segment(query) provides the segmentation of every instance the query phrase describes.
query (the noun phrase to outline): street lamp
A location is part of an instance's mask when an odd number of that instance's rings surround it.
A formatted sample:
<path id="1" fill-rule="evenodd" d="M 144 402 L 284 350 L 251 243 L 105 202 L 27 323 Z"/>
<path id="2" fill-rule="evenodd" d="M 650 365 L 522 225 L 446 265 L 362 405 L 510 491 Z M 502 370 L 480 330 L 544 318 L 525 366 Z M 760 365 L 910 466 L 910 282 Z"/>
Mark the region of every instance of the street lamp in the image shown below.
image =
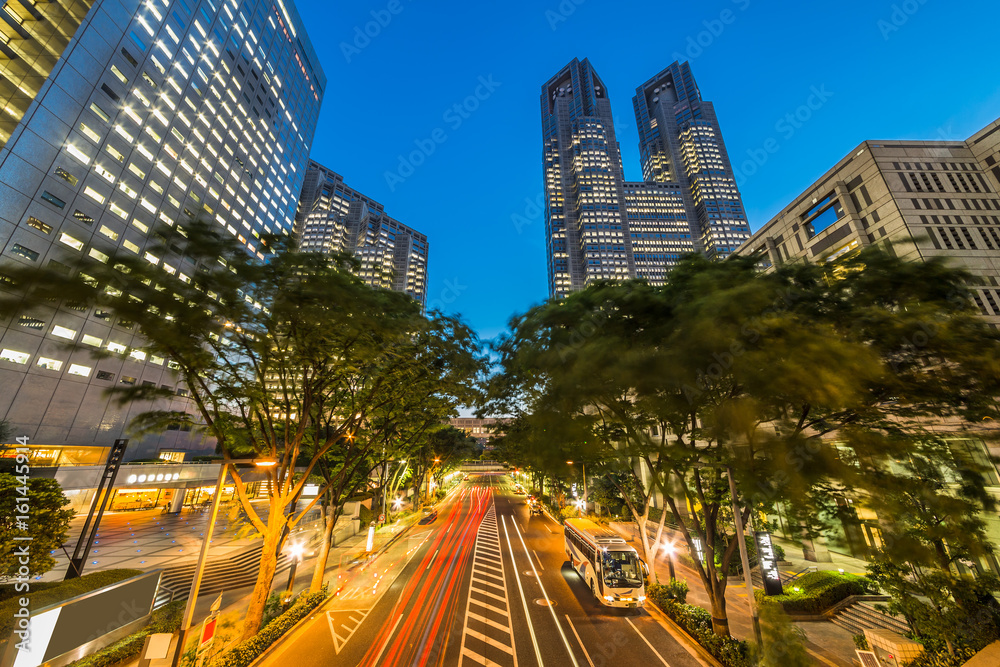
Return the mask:
<path id="1" fill-rule="evenodd" d="M 216 523 L 222 490 L 229 466 L 244 465 L 254 465 L 260 467 L 272 467 L 277 465 L 277 460 L 273 459 L 257 458 L 255 459 L 226 459 L 221 464 L 211 508 L 209 522 L 201 547 L 199 557 L 189 593 L 180 629 L 177 646 L 172 662 L 172 667 L 178 667 L 187 635 L 190 629 L 193 618 L 194 609 L 204 572 L 206 558 Z"/>
<path id="2" fill-rule="evenodd" d="M 669 569 L 670 579 L 672 580 L 676 579 L 675 572 L 675 568 L 673 560 L 674 554 L 676 550 L 675 546 L 673 542 L 668 542 L 663 544 L 663 549 L 667 556 Z"/>
<path id="3" fill-rule="evenodd" d="M 300 543 L 296 543 L 289 546 L 288 552 L 291 562 L 286 590 L 284 595 L 283 604 L 287 604 L 291 600 L 298 561 L 302 558 L 304 551 L 304 545 Z"/>

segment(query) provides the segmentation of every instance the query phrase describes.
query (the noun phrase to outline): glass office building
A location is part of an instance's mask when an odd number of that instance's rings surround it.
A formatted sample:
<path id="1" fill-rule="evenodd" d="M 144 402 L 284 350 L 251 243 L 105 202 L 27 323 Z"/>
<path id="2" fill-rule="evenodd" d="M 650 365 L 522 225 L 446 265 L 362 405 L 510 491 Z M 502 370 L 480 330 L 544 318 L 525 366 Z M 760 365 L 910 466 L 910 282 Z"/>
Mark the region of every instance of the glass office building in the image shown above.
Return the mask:
<path id="1" fill-rule="evenodd" d="M 18 263 L 59 268 L 85 261 L 106 262 L 117 253 L 134 253 L 184 281 L 193 269 L 180 257 L 157 257 L 145 249 L 155 226 L 199 217 L 213 222 L 262 259 L 261 234 L 291 232 L 326 81 L 303 25 L 290 0 L 99 0 L 95 2 L 7 3 L 0 27 L 1 92 L 5 105 L 0 130 L 0 283 L 3 287 L 3 266 Z M 7 419 L 15 435 L 27 435 L 35 445 L 106 445 L 123 434 L 130 417 L 151 408 L 150 404 L 114 406 L 102 394 L 116 384 L 151 384 L 176 389 L 177 399 L 156 409 L 187 409 L 186 391 L 171 371 L 170 360 L 146 355 L 129 322 L 116 321 L 110 314 L 63 303 L 35 309 L 31 315 L 0 323 L 0 418 Z M 203 446 L 187 432 L 168 432 L 134 443 L 126 458 L 155 457 L 160 449 L 193 450 Z M 87 348 L 108 354 L 96 359 Z"/>
<path id="2" fill-rule="evenodd" d="M 358 275 L 370 286 L 406 293 L 426 308 L 429 246 L 427 237 L 386 214 L 383 205 L 346 185 L 342 176 L 318 163 L 310 161 L 302 191 L 296 223 L 300 249 L 304 251 L 327 253 L 350 253 L 360 261 Z"/>
<path id="3" fill-rule="evenodd" d="M 550 296 L 560 297 L 598 280 L 641 278 L 661 285 L 670 269 L 685 253 L 700 252 L 720 259 L 732 253 L 751 234 L 712 103 L 702 100 L 687 63 L 674 63 L 638 88 L 633 102 L 639 134 L 643 182 L 626 182 L 607 89 L 589 62 L 575 59 L 542 86 L 543 176 L 546 196 L 545 221 Z"/>

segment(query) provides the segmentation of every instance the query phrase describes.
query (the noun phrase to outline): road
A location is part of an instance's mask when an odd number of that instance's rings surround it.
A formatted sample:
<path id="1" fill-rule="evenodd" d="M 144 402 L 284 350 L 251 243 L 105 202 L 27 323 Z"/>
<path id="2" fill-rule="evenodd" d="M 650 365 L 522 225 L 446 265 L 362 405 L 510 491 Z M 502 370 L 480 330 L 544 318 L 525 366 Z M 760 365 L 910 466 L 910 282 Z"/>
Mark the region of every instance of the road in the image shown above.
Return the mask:
<path id="1" fill-rule="evenodd" d="M 675 667 L 696 667 L 704 663 L 645 611 L 611 609 L 599 605 L 567 562 L 561 526 L 544 517 L 529 517 L 523 496 L 514 495 L 504 476 L 471 476 L 440 505 L 438 518 L 431 525 L 418 525 L 361 572 L 266 659 L 267 666 L 319 667 L 325 665 L 403 666 L 428 665 L 484 665 L 489 667 L 645 665 Z"/>

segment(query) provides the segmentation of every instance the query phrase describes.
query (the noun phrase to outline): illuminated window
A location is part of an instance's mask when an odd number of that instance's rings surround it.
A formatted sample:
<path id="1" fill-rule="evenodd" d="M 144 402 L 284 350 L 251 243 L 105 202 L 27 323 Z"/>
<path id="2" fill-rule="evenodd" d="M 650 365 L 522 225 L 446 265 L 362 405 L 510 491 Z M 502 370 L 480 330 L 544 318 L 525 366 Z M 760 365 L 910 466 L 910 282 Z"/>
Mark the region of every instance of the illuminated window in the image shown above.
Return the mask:
<path id="1" fill-rule="evenodd" d="M 83 344 L 95 347 L 99 347 L 103 344 L 103 340 L 94 336 L 85 334 L 82 337 L 80 342 Z"/>
<path id="2" fill-rule="evenodd" d="M 100 233 L 115 241 L 119 239 L 119 234 L 108 227 L 104 225 L 100 226 Z"/>
<path id="3" fill-rule="evenodd" d="M 52 330 L 52 335 L 58 337 L 71 340 L 75 339 L 77 331 L 68 328 L 56 325 Z"/>
<path id="4" fill-rule="evenodd" d="M 71 375 L 75 375 L 83 377 L 89 377 L 92 369 L 91 367 L 81 365 L 77 364 L 71 364 L 67 372 Z"/>
<path id="5" fill-rule="evenodd" d="M 36 362 L 36 366 L 46 370 L 57 371 L 61 370 L 63 363 L 62 361 L 47 358 L 43 357 L 39 357 Z"/>

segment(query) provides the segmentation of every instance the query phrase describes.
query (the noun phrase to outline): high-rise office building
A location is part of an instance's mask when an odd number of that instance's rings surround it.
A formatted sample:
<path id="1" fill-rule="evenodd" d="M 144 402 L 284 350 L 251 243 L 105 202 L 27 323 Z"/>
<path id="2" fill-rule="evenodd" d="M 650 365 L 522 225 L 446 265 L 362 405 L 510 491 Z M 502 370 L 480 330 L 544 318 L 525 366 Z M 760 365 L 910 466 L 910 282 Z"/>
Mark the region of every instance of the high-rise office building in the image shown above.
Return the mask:
<path id="1" fill-rule="evenodd" d="M 681 193 L 691 214 L 692 236 L 696 248 L 711 257 L 724 258 L 736 250 L 751 234 L 713 103 L 703 100 L 688 63 L 676 62 L 637 88 L 633 103 L 640 140 L 639 145 L 643 177 L 646 182 L 679 184 Z"/>
<path id="2" fill-rule="evenodd" d="M 0 70 L 6 114 L 0 131 L 0 265 L 19 263 L 60 268 L 86 261 L 106 262 L 117 253 L 134 253 L 182 280 L 194 270 L 181 257 L 157 257 L 145 250 L 156 223 L 176 224 L 194 216 L 210 220 L 245 245 L 248 253 L 264 258 L 261 234 L 290 233 L 325 86 L 325 77 L 291 0 L 97 0 L 92 3 L 10 3 L 0 27 Z M 151 384 L 176 389 L 178 398 L 157 408 L 186 409 L 186 390 L 171 371 L 169 359 L 146 356 L 130 322 L 113 320 L 109 314 L 64 303 L 36 308 L 31 315 L 0 323 L 0 416 L 34 444 L 55 449 L 107 444 L 123 435 L 130 418 L 151 405 L 115 406 L 102 395 L 106 388 L 118 384 Z M 154 456 L 163 448 L 190 449 L 198 445 L 186 432 L 167 432 L 134 443 L 126 458 Z M 86 348 L 105 350 L 110 356 L 95 358 Z"/>
<path id="3" fill-rule="evenodd" d="M 750 234 L 712 103 L 702 101 L 687 64 L 675 63 L 638 88 L 633 100 L 640 138 L 644 182 L 626 182 L 607 89 L 588 61 L 575 59 L 542 86 L 543 172 L 546 196 L 546 237 L 550 296 L 561 297 L 596 280 L 639 278 L 662 284 L 669 270 L 683 254 L 699 251 L 718 258 L 726 257 Z"/>
<path id="4" fill-rule="evenodd" d="M 426 308 L 427 271 L 429 247 L 427 237 L 387 215 L 381 204 L 346 185 L 341 175 L 311 160 L 306 173 L 297 218 L 300 248 L 305 251 L 354 254 L 360 261 L 359 276 L 372 286 L 407 293 L 419 302 L 422 308 Z"/>
<path id="5" fill-rule="evenodd" d="M 761 253 L 765 270 L 789 261 L 827 261 L 874 243 L 895 255 L 917 262 L 933 257 L 944 258 L 948 265 L 968 271 L 974 279 L 970 286 L 973 300 L 984 318 L 995 327 L 1000 327 L 1000 119 L 964 141 L 866 141 L 853 150 L 759 230 L 738 250 L 740 254 Z"/>

